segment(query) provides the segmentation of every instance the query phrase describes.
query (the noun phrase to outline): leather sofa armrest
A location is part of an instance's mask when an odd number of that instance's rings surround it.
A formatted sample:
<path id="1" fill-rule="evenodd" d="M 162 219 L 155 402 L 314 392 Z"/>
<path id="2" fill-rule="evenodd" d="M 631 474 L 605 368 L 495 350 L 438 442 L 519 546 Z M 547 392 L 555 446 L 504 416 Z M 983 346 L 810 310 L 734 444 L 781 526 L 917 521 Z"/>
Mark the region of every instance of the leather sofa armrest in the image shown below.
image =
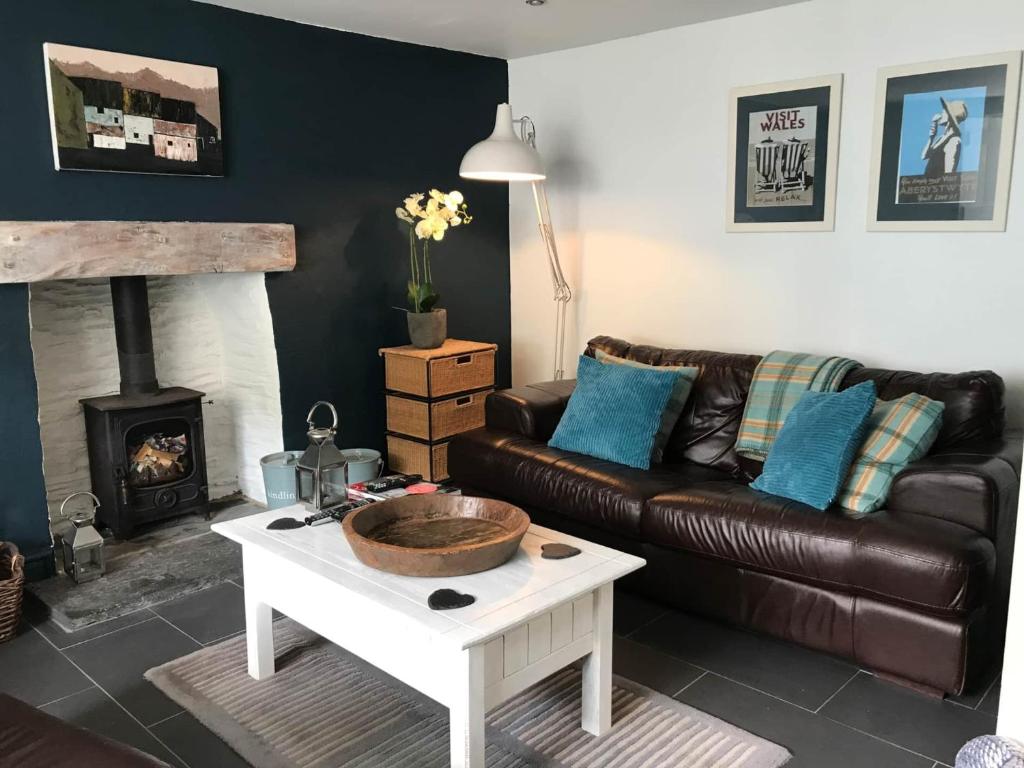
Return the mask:
<path id="1" fill-rule="evenodd" d="M 0 765 L 16 765 L 20 768 L 66 768 L 70 766 L 102 766 L 106 768 L 168 768 L 166 763 L 125 744 L 120 743 L 66 722 L 5 694 L 0 694 L 0 742 L 3 746 L 3 752 L 0 756 Z"/>
<path id="2" fill-rule="evenodd" d="M 488 397 L 485 404 L 486 424 L 488 428 L 510 432 L 545 442 L 552 436 L 575 386 L 575 380 L 562 380 L 534 384 L 497 391 Z"/>
<path id="3" fill-rule="evenodd" d="M 1013 517 L 1020 480 L 1021 445 L 1019 439 L 998 439 L 967 442 L 955 445 L 910 464 L 893 482 L 887 506 L 892 510 L 929 515 L 961 524 L 978 531 L 995 540 Z"/>

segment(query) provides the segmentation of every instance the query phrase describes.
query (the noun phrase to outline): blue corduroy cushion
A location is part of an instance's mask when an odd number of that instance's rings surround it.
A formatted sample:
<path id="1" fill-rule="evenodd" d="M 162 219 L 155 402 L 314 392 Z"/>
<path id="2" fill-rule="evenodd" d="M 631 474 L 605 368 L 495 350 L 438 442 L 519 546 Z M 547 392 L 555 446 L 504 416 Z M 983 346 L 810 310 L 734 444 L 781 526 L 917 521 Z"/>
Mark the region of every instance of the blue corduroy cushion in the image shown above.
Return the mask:
<path id="1" fill-rule="evenodd" d="M 836 499 L 858 449 L 863 441 L 869 418 L 876 401 L 875 382 L 867 381 L 841 392 L 806 392 L 788 414 L 768 453 L 762 473 L 751 485 L 755 489 L 806 503 L 818 509 L 827 509 Z"/>
<path id="2" fill-rule="evenodd" d="M 548 445 L 557 448 L 600 458 L 640 469 L 649 469 L 652 449 L 663 413 L 680 373 L 676 370 L 601 364 L 593 358 L 580 356 L 576 387 Z"/>

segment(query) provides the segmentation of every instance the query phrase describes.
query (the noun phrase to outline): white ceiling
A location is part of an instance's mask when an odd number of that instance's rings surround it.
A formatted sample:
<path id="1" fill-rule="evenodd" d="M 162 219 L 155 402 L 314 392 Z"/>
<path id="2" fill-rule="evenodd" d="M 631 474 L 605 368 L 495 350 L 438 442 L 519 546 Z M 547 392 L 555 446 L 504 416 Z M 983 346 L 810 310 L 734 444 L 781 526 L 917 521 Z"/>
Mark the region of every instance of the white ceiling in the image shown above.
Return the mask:
<path id="1" fill-rule="evenodd" d="M 357 33 L 509 59 L 580 46 L 789 4 L 803 0 L 547 0 L 545 5 L 533 7 L 520 0 L 201 0 L 232 8 Z"/>

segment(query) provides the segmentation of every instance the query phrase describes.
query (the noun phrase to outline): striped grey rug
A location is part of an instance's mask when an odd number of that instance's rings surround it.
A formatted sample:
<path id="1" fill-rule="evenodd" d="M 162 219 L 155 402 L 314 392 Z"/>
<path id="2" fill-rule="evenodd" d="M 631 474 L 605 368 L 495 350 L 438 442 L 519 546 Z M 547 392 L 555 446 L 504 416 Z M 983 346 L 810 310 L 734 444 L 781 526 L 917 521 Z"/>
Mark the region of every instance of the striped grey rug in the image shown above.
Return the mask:
<path id="1" fill-rule="evenodd" d="M 278 672 L 268 681 L 256 682 L 247 675 L 245 639 L 242 635 L 147 671 L 146 678 L 212 730 L 250 763 L 261 768 L 447 768 L 449 748 L 447 710 L 429 699 L 287 618 L 274 623 Z M 778 768 L 790 758 L 787 750 L 618 676 L 613 687 L 613 728 L 605 737 L 593 737 L 581 729 L 580 671 L 570 666 L 488 713 L 486 762 L 489 768 Z"/>

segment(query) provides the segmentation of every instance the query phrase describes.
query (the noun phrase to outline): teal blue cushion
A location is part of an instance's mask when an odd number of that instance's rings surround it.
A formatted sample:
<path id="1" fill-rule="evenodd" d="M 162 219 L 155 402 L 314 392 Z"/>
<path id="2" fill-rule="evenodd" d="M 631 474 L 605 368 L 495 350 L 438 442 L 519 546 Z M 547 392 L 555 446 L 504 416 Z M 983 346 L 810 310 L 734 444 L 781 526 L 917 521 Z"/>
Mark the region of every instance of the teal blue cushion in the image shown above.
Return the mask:
<path id="1" fill-rule="evenodd" d="M 676 370 L 601 364 L 593 358 L 581 356 L 579 360 L 576 388 L 548 445 L 641 469 L 649 469 L 654 440 L 661 423 L 661 418 L 680 373 Z"/>
<path id="2" fill-rule="evenodd" d="M 671 369 L 680 372 L 662 416 L 659 430 L 656 435 L 651 458 L 653 463 L 662 463 L 664 456 L 664 450 L 667 445 L 673 431 L 683 412 L 692 387 L 700 373 L 700 369 L 696 367 L 668 366 L 654 366 L 632 360 L 616 357 L 596 348 L 595 357 L 600 363 L 626 365 L 641 368 L 657 368 L 661 370 Z"/>
<path id="3" fill-rule="evenodd" d="M 806 392 L 786 418 L 769 451 L 762 473 L 751 485 L 758 490 L 803 502 L 821 510 L 827 509 L 836 499 L 855 456 L 864 438 L 869 418 L 876 401 L 875 382 L 868 381 L 841 392 Z"/>

